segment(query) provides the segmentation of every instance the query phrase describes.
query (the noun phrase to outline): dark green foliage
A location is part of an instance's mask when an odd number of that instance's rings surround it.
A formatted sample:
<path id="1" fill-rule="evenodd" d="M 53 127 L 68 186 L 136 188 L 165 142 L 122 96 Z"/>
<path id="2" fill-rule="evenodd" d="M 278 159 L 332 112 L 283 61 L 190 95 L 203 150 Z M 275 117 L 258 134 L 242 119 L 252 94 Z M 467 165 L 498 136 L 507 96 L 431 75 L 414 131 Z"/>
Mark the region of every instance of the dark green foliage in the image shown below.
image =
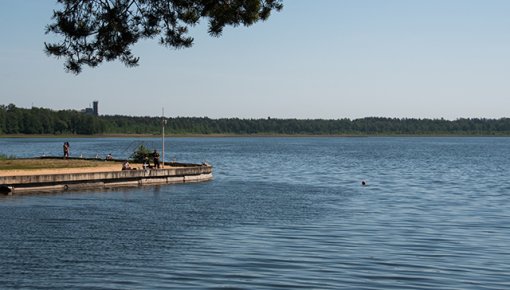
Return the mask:
<path id="1" fill-rule="evenodd" d="M 177 117 L 168 119 L 165 132 L 169 134 L 275 134 L 296 135 L 435 135 L 440 134 L 457 135 L 510 135 L 510 118 L 492 119 L 464 118 L 451 121 L 443 119 L 405 119 L 370 117 L 359 119 L 339 119 L 335 120 L 313 119 L 304 120 L 294 119 L 248 119 L 230 118 L 212 119 L 205 117 Z M 30 109 L 19 108 L 11 104 L 7 106 L 0 105 L 0 129 L 3 134 L 83 134 L 87 135 L 96 134 L 161 134 L 161 117 L 105 116 L 94 116 L 71 110 L 55 111 L 48 109 L 34 107 Z"/>
<path id="2" fill-rule="evenodd" d="M 6 123 L 5 125 L 6 119 L 6 109 L 4 105 L 0 105 L 0 134 L 4 134 L 6 130 Z"/>
<path id="3" fill-rule="evenodd" d="M 138 163 L 144 163 L 144 161 L 145 159 L 150 157 L 152 153 L 151 153 L 149 149 L 142 144 L 133 152 L 133 153 L 130 157 L 131 160 Z"/>
<path id="4" fill-rule="evenodd" d="M 281 0 L 133 0 L 57 0 L 62 6 L 60 10 L 54 11 L 53 17 L 54 23 L 47 26 L 47 33 L 54 33 L 63 37 L 62 42 L 50 44 L 45 42 L 47 54 L 66 59 L 66 70 L 78 74 L 81 70 L 83 65 L 94 67 L 103 62 L 119 59 L 127 66 L 134 66 L 138 64 L 139 58 L 134 56 L 131 51 L 131 47 L 141 39 L 158 37 L 162 45 L 174 48 L 181 48 L 190 47 L 193 43 L 193 38 L 188 35 L 189 27 L 196 25 L 202 19 L 208 21 L 209 33 L 213 36 L 220 36 L 225 26 L 251 25 L 260 20 L 266 20 L 273 10 L 279 11 L 282 7 Z"/>
<path id="5" fill-rule="evenodd" d="M 17 108 L 15 105 L 11 104 L 7 106 L 0 106 L 0 128 L 2 133 L 9 134 L 96 134 L 104 132 L 104 122 L 97 117 L 84 114 L 75 110 L 55 111 L 49 109 L 32 107 L 31 109 Z"/>

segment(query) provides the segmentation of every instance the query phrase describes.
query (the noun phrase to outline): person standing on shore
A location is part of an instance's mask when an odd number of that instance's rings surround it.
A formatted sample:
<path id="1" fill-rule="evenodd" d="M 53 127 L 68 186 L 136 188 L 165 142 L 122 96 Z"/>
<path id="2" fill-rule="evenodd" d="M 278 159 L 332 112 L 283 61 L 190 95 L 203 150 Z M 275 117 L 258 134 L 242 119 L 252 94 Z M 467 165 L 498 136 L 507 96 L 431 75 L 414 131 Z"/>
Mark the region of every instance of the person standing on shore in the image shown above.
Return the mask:
<path id="1" fill-rule="evenodd" d="M 70 148 L 69 142 L 64 142 L 63 148 L 64 154 L 64 159 L 68 159 L 69 158 L 69 154 Z"/>

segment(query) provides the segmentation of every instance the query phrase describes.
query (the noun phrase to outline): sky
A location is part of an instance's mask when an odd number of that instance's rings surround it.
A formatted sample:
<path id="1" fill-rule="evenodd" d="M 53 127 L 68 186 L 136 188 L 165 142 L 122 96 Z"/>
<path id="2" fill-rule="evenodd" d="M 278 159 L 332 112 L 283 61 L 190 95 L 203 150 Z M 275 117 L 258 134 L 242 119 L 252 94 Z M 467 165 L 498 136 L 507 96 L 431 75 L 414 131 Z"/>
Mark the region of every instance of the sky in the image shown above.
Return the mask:
<path id="1" fill-rule="evenodd" d="M 408 118 L 510 118 L 510 0 L 283 0 L 284 10 L 272 14 L 269 20 L 247 27 L 226 28 L 220 38 L 209 37 L 205 20 L 190 32 L 195 39 L 193 48 L 177 50 L 160 46 L 156 40 L 142 40 L 132 50 L 140 59 L 140 66 L 129 69 L 118 61 L 105 63 L 95 68 L 85 67 L 79 76 L 64 71 L 64 60 L 46 56 L 43 43 L 57 40 L 58 36 L 44 34 L 45 26 L 51 22 L 52 11 L 59 7 L 54 0 L 0 0 L 0 105 L 12 103 L 19 107 L 42 107 L 57 110 L 87 108 L 95 100 L 99 101 L 99 113 L 108 115 L 161 116 L 163 107 L 166 117 L 267 118 L 329 119 L 375 117 Z"/>

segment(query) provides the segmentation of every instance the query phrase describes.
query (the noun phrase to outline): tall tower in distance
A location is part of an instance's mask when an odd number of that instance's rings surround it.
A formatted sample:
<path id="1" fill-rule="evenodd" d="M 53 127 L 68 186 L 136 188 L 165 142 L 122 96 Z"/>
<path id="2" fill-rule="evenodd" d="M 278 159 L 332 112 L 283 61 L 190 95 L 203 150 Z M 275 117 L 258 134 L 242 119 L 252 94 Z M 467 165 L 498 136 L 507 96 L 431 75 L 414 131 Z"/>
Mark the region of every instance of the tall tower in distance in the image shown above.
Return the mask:
<path id="1" fill-rule="evenodd" d="M 94 116 L 98 116 L 98 101 L 93 101 L 93 112 Z"/>

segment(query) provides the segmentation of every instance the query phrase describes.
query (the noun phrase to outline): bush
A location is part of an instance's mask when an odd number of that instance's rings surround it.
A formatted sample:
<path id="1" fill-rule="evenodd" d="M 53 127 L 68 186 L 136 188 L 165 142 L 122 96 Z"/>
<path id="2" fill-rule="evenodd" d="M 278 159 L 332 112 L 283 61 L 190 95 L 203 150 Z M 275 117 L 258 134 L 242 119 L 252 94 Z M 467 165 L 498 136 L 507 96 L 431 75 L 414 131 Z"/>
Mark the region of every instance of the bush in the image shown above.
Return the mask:
<path id="1" fill-rule="evenodd" d="M 144 163 L 144 159 L 147 157 L 148 158 L 151 154 L 151 153 L 147 147 L 146 147 L 142 144 L 136 149 L 130 157 L 130 159 L 134 161 L 136 163 Z"/>

